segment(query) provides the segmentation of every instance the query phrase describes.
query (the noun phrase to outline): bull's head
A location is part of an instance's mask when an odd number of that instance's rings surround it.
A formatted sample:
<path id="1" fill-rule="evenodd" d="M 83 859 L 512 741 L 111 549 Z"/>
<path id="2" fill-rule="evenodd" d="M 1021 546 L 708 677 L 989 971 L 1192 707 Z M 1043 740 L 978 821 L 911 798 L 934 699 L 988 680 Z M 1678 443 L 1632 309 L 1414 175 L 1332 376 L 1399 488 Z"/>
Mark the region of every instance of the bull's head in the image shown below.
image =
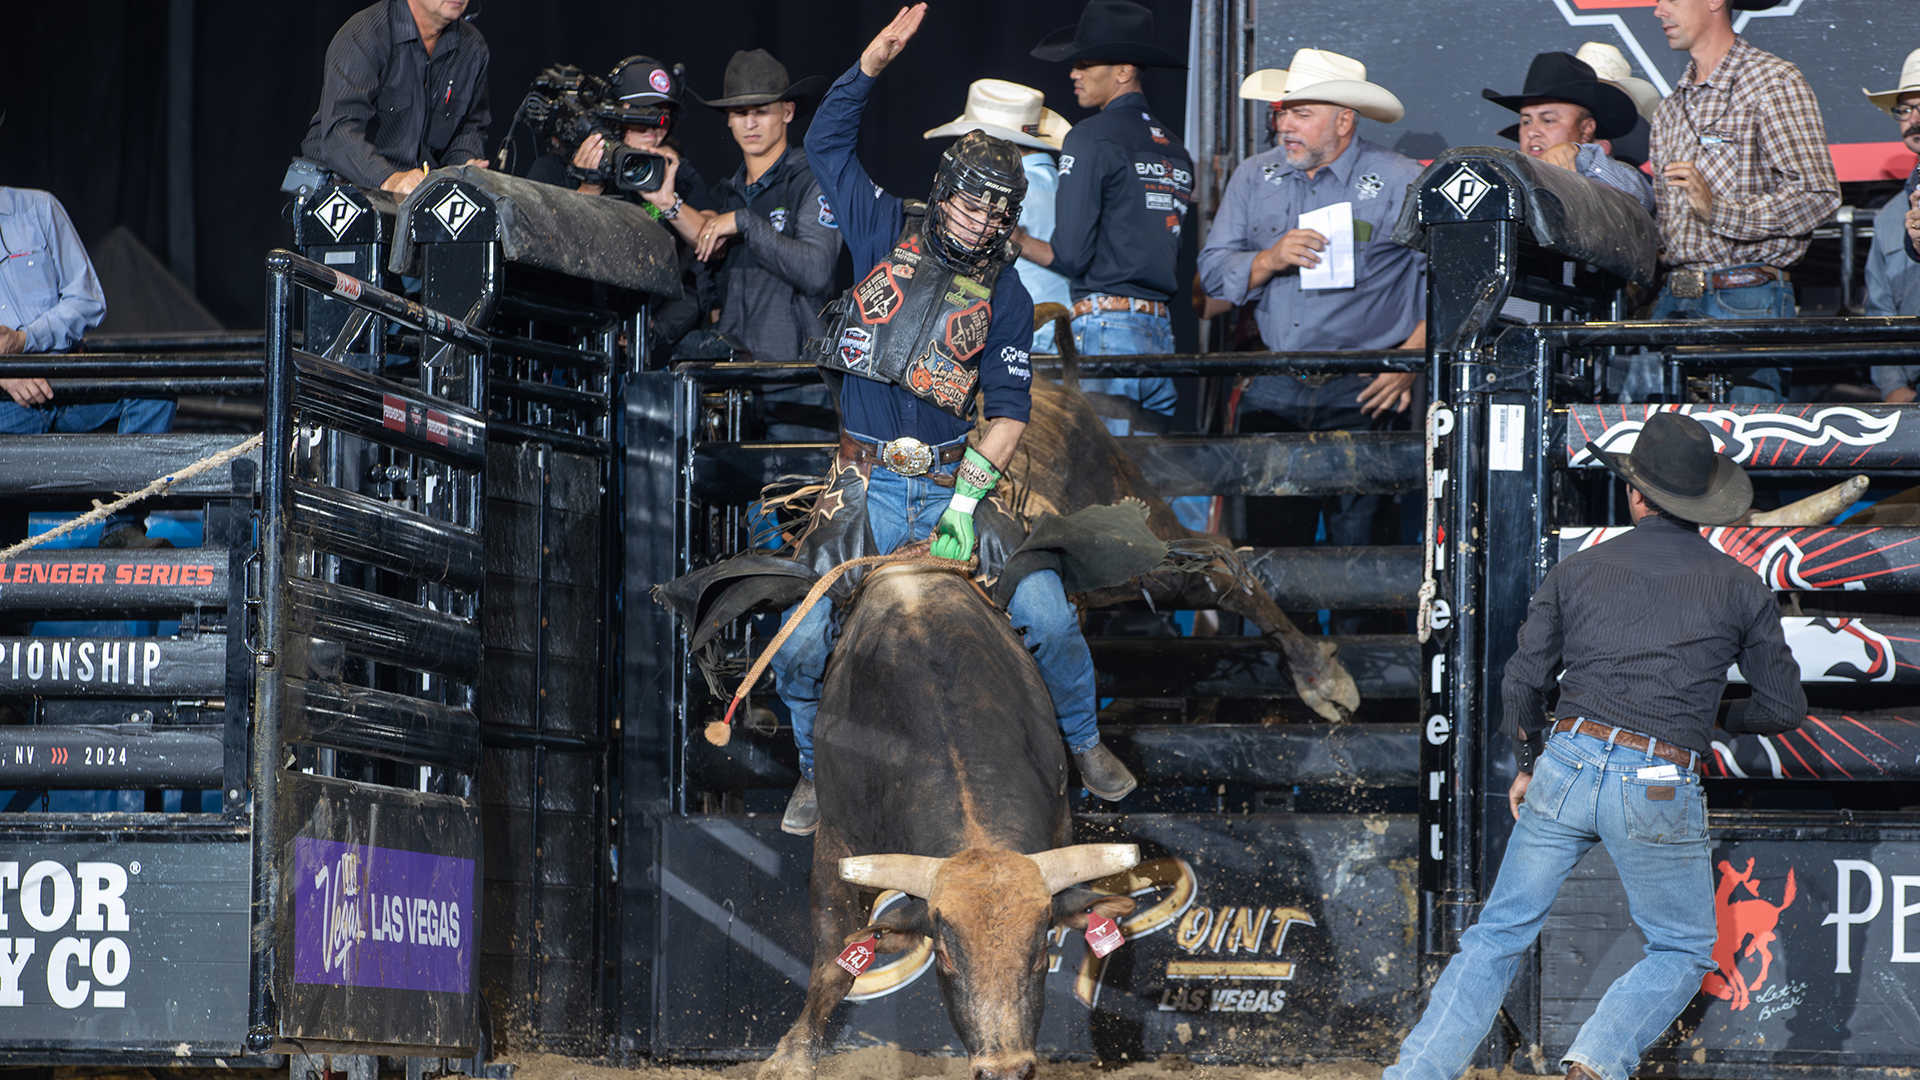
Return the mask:
<path id="1" fill-rule="evenodd" d="M 917 901 L 894 908 L 855 937 L 874 936 L 880 952 L 911 948 L 922 936 L 932 941 L 937 959 L 936 968 L 954 1025 L 968 1051 L 975 1080 L 1027 1080 L 1036 1070 L 1034 1042 L 1042 1010 L 1048 932 L 1057 925 L 1083 930 L 1094 911 L 1115 920 L 1133 912 L 1133 899 L 1084 889 L 1083 883 L 1131 868 L 1139 861 L 1138 847 L 1130 844 L 1086 844 L 1026 855 L 1000 848 L 972 848 L 945 859 L 900 853 L 860 856 L 840 860 L 840 877 L 850 883 L 880 889 L 898 889 Z"/>

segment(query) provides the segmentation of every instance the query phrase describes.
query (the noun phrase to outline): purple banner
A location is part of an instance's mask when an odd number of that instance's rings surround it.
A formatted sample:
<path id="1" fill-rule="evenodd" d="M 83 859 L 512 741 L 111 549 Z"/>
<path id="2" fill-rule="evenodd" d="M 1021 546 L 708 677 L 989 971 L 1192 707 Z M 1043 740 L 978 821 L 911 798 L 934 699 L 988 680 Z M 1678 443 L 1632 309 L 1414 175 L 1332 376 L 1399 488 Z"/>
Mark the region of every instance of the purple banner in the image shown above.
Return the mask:
<path id="1" fill-rule="evenodd" d="M 294 840 L 294 982 L 300 983 L 466 993 L 472 989 L 471 965 L 474 948 L 473 860 L 297 836 Z"/>

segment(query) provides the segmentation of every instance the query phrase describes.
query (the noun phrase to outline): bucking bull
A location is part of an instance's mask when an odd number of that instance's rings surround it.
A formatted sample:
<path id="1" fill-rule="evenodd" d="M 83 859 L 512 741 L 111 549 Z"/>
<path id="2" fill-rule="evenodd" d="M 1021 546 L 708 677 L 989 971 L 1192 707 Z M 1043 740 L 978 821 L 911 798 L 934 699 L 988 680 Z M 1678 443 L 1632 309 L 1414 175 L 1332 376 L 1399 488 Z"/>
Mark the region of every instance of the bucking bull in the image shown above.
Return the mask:
<path id="1" fill-rule="evenodd" d="M 842 632 L 827 671 L 815 732 L 820 819 L 810 880 L 814 953 L 805 1007 L 760 1074 L 764 1080 L 811 1077 L 829 1015 L 848 993 L 855 976 L 836 961 L 848 950 L 899 951 L 930 938 L 949 1012 L 979 1079 L 1032 1077 L 1050 930 L 1122 918 L 1134 908 L 1131 898 L 1094 892 L 1083 884 L 1130 868 L 1139 856 L 1133 845 L 1070 845 L 1069 768 L 1046 685 L 1007 617 L 972 580 L 949 569 L 919 564 L 880 567 L 843 604 Z M 1328 642 L 1310 641 L 1295 629 L 1225 541 L 1183 529 L 1078 390 L 1035 381 L 1030 423 L 994 499 L 1021 523 L 1136 499 L 1167 554 L 1157 567 L 1132 580 L 1076 595 L 1084 605 L 1148 598 L 1159 607 L 1221 608 L 1250 618 L 1286 658 L 1300 697 L 1327 720 L 1344 720 L 1358 705 L 1358 692 Z M 752 607 L 790 604 L 805 583 L 772 580 L 793 568 L 766 569 L 758 586 L 718 564 L 658 591 L 694 628 L 692 646 L 707 649 L 721 625 Z M 870 892 L 890 888 L 912 897 L 867 926 Z M 727 561 L 776 568 L 779 559 L 759 554 Z"/>

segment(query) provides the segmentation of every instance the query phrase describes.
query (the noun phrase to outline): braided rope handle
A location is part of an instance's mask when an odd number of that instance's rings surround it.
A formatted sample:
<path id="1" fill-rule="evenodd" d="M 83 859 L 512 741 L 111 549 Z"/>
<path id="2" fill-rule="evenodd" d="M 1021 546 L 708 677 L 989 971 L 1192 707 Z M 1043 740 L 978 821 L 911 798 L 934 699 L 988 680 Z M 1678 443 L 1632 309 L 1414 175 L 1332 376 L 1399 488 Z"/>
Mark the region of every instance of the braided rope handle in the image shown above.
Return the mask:
<path id="1" fill-rule="evenodd" d="M 707 724 L 704 729 L 704 737 L 717 748 L 730 743 L 735 712 L 764 673 L 772 659 L 786 642 L 800 622 L 843 574 L 856 568 L 892 564 L 916 564 L 933 566 L 966 573 L 976 565 L 976 559 L 958 560 L 944 559 L 917 552 L 897 552 L 889 554 L 859 557 L 838 564 L 816 581 L 768 646 L 756 659 L 732 696 L 724 718 Z"/>

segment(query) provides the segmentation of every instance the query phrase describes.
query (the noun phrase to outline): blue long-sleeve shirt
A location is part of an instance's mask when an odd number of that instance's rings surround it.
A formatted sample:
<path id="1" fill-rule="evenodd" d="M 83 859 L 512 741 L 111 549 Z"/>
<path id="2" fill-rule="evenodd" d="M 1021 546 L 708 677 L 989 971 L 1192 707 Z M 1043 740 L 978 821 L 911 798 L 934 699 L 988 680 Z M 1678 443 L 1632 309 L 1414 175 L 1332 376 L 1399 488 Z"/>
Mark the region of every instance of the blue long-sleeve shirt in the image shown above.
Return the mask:
<path id="1" fill-rule="evenodd" d="M 904 202 L 875 183 L 857 158 L 857 143 L 861 117 L 874 82 L 856 64 L 832 84 L 809 126 L 804 146 L 815 177 L 836 217 L 859 278 L 890 254 L 905 225 Z M 1017 273 L 1002 271 L 992 285 L 992 319 L 980 357 L 978 385 L 984 417 L 1027 421 L 1031 408 L 1029 348 L 1032 334 L 1033 303 Z M 891 384 L 850 375 L 842 380 L 840 403 L 843 424 L 849 431 L 881 441 L 908 435 L 929 443 L 944 443 L 965 435 L 973 426 Z"/>
<path id="2" fill-rule="evenodd" d="M 24 352 L 36 353 L 66 350 L 81 340 L 86 330 L 100 324 L 105 312 L 105 298 L 89 257 L 61 203 L 49 193 L 41 190 L 0 187 L 0 241 L 4 241 L 4 253 L 0 253 L 0 324 L 21 330 L 25 337 Z"/>

